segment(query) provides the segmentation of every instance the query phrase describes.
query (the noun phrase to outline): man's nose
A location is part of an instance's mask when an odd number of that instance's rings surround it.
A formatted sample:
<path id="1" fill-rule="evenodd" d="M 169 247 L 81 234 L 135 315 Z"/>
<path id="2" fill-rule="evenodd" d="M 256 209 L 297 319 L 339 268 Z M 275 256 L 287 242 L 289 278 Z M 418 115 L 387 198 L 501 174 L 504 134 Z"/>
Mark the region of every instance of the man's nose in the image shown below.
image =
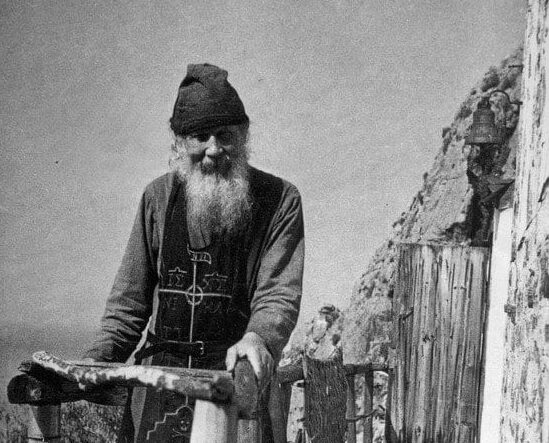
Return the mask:
<path id="1" fill-rule="evenodd" d="M 218 143 L 216 137 L 212 135 L 206 143 L 207 145 L 205 151 L 205 155 L 209 157 L 213 158 L 217 157 L 223 153 L 223 149 Z"/>

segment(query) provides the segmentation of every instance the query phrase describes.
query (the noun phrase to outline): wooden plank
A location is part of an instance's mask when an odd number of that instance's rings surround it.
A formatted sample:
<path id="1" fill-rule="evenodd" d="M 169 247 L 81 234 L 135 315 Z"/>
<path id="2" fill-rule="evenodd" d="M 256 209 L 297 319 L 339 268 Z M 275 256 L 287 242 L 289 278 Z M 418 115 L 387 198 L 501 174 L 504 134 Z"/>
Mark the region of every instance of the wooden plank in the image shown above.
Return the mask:
<path id="1" fill-rule="evenodd" d="M 484 248 L 430 245 L 401 245 L 395 288 L 395 314 L 400 318 L 395 322 L 397 359 L 392 384 L 390 421 L 400 441 L 473 441 L 478 425 L 479 388 L 480 384 L 487 276 L 486 269 L 488 250 Z"/>
<path id="2" fill-rule="evenodd" d="M 404 439 L 404 434 L 406 427 L 406 401 L 409 383 L 409 370 L 410 356 L 411 330 L 413 318 L 413 305 L 410 305 L 410 301 L 413 300 L 414 250 L 410 245 L 403 245 L 400 253 L 399 268 L 402 278 L 396 278 L 397 287 L 395 293 L 399 295 L 395 298 L 400 309 L 397 311 L 398 341 L 399 339 L 397 363 L 395 369 L 395 393 L 394 400 L 395 408 L 394 430 L 398 439 Z"/>
<path id="3" fill-rule="evenodd" d="M 347 432 L 347 443 L 356 443 L 356 413 L 355 400 L 356 402 L 355 393 L 355 375 L 346 375 L 346 388 L 347 386 L 346 395 L 346 410 Z M 327 410 L 325 413 L 329 413 Z"/>
<path id="4" fill-rule="evenodd" d="M 190 396 L 194 398 L 215 401 L 228 401 L 233 394 L 234 386 L 231 374 L 225 371 L 212 371 L 188 369 L 184 370 L 167 367 L 163 368 L 135 365 L 130 366 L 124 365 L 104 367 L 98 364 L 90 365 L 82 365 L 77 363 L 64 361 L 44 351 L 33 354 L 33 360 L 47 370 L 70 381 L 76 382 L 83 389 L 90 387 L 113 385 L 131 387 L 146 387 L 173 391 L 183 395 Z"/>
<path id="5" fill-rule="evenodd" d="M 460 441 L 474 441 L 479 429 L 479 409 L 482 368 L 482 353 L 483 349 L 482 340 L 485 330 L 485 324 L 484 319 L 487 307 L 486 281 L 488 277 L 487 272 L 487 256 L 478 254 L 473 251 L 471 255 L 469 265 L 470 269 L 468 287 L 469 309 L 466 341 L 465 346 L 464 364 L 462 368 L 464 384 L 460 387 L 462 396 L 459 408 Z"/>
<path id="6" fill-rule="evenodd" d="M 26 404 L 38 406 L 43 405 L 54 405 L 66 402 L 71 402 L 84 400 L 99 404 L 113 406 L 121 406 L 125 405 L 128 393 L 126 388 L 115 387 L 91 389 L 84 391 L 80 389 L 77 383 L 59 379 L 55 380 L 50 376 L 46 378 L 37 378 L 27 374 L 21 374 L 11 379 L 7 386 L 8 401 L 13 404 Z"/>
<path id="7" fill-rule="evenodd" d="M 305 411 L 305 429 L 310 443 L 343 443 L 345 439 L 346 425 L 345 417 L 346 395 L 347 382 L 341 355 L 337 353 L 332 360 L 316 360 L 304 354 L 303 360 L 305 379 L 304 393 L 305 401 L 304 407 Z"/>
<path id="8" fill-rule="evenodd" d="M 239 360 L 236 366 L 234 376 L 230 372 L 167 367 L 115 364 L 68 362 L 44 352 L 34 353 L 35 362 L 26 362 L 19 368 L 28 373 L 13 378 L 8 385 L 8 398 L 11 403 L 41 405 L 84 400 L 111 405 L 124 405 L 127 394 L 125 387 L 137 386 L 168 390 L 196 398 L 217 402 L 235 402 L 240 418 L 256 418 L 258 403 L 258 388 L 250 363 L 246 360 Z"/>
<path id="9" fill-rule="evenodd" d="M 373 401 L 374 379 L 374 371 L 370 370 L 364 372 L 364 388 L 363 409 L 365 417 L 363 424 L 363 443 L 369 443 L 373 442 Z"/>
<path id="10" fill-rule="evenodd" d="M 451 342 L 449 360 L 448 371 L 446 375 L 446 385 L 448 390 L 446 394 L 446 413 L 443 432 L 449 438 L 453 441 L 456 437 L 456 433 L 457 413 L 460 395 L 459 389 L 461 374 L 459 369 L 463 345 L 463 339 L 464 313 L 463 311 L 465 299 L 463 295 L 464 263 L 459 251 L 453 250 L 452 259 L 455 266 L 455 283 L 452 289 L 452 308 L 451 317 L 452 321 L 450 338 Z"/>
<path id="11" fill-rule="evenodd" d="M 386 443 L 397 443 L 398 440 L 395 428 L 392 422 L 393 416 L 392 412 L 393 410 L 393 401 L 394 403 L 392 392 L 395 391 L 394 387 L 395 373 L 395 369 L 389 369 L 388 373 L 387 398 L 386 408 L 385 425 L 385 430 L 384 434 Z"/>
<path id="12" fill-rule="evenodd" d="M 293 364 L 280 367 L 277 368 L 277 377 L 279 383 L 292 383 L 304 379 L 303 367 L 301 363 L 298 364 Z"/>
<path id="13" fill-rule="evenodd" d="M 280 383 L 277 373 L 271 384 L 269 402 L 269 411 L 274 437 L 274 443 L 287 443 L 287 428 L 291 397 L 292 386 L 291 383 Z"/>
<path id="14" fill-rule="evenodd" d="M 431 338 L 430 374 L 431 374 L 429 389 L 426 395 L 430 401 L 429 406 L 429 412 L 426 424 L 426 438 L 432 441 L 436 441 L 436 422 L 438 411 L 438 403 L 439 375 L 441 360 L 440 352 L 441 348 L 442 310 L 443 309 L 444 289 L 446 282 L 444 278 L 446 265 L 444 259 L 443 250 L 438 252 L 436 259 L 436 283 L 432 286 L 433 290 L 430 300 L 431 318 L 430 328 L 432 328 L 433 334 Z"/>
<path id="15" fill-rule="evenodd" d="M 413 426 L 414 432 L 412 441 L 417 441 L 421 442 L 425 441 L 425 423 L 428 412 L 428 402 L 431 400 L 426 398 L 430 377 L 428 363 L 429 348 L 431 331 L 428 330 L 429 298 L 431 294 L 432 276 L 432 267 L 435 260 L 434 253 L 434 248 L 427 246 L 422 247 L 423 268 L 417 294 L 417 304 L 420 315 L 417 318 L 418 343 L 417 350 L 418 356 L 416 372 L 415 399 L 413 403 L 417 407 L 413 408 L 414 413 Z"/>
<path id="16" fill-rule="evenodd" d="M 409 305 L 412 305 L 414 314 L 412 317 L 411 341 L 408 348 L 409 372 L 407 378 L 409 381 L 409 387 L 406 398 L 406 405 L 417 405 L 416 396 L 419 391 L 419 386 L 418 368 L 420 356 L 420 333 L 422 317 L 423 313 L 421 305 L 422 301 L 424 273 L 426 260 L 425 255 L 426 249 L 424 245 L 420 248 L 416 248 L 414 252 L 415 270 L 412 276 L 413 285 L 412 292 L 412 296 L 409 300 Z M 415 414 L 418 407 L 406 407 L 406 416 L 405 420 L 406 440 L 412 442 L 414 438 L 414 434 Z"/>
<path id="17" fill-rule="evenodd" d="M 291 364 L 280 367 L 277 368 L 276 372 L 277 382 L 280 384 L 293 383 L 304 379 L 303 367 L 301 363 L 299 364 Z M 345 373 L 349 375 L 354 375 L 363 373 L 367 371 L 381 371 L 388 372 L 389 366 L 385 364 L 375 363 L 368 363 L 366 364 L 345 364 L 344 367 Z"/>
<path id="18" fill-rule="evenodd" d="M 234 392 L 232 397 L 232 401 L 236 406 L 239 418 L 248 419 L 256 419 L 259 405 L 259 390 L 253 369 L 251 365 L 247 359 L 242 359 L 237 361 L 234 374 Z"/>

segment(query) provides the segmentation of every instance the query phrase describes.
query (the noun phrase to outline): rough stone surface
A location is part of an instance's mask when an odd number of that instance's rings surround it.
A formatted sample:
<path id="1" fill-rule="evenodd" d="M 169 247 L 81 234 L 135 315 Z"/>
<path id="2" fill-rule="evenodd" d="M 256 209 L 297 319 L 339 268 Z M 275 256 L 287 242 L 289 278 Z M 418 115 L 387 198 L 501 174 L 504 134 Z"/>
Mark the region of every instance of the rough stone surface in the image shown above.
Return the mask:
<path id="1" fill-rule="evenodd" d="M 491 102 L 498 123 L 505 122 L 507 142 L 497 155 L 487 160 L 476 147 L 472 148 L 464 143 L 472 122 L 472 114 L 481 98 L 488 96 L 496 89 L 501 89 L 508 93 L 512 102 L 521 98 L 521 69 L 510 66 L 522 64 L 522 49 L 520 48 L 497 67 L 490 68 L 484 77 L 472 90 L 457 112 L 451 125 L 443 130 L 442 144 L 428 173 L 424 173 L 424 182 L 421 190 L 415 195 L 409 208 L 394 223 L 391 238 L 385 241 L 375 253 L 366 270 L 355 284 L 349 308 L 344 313 L 345 317 L 342 342 L 345 363 L 387 362 L 391 354 L 388 345 L 392 332 L 392 305 L 397 245 L 402 242 L 430 242 L 444 244 L 482 244 L 489 236 L 492 211 L 480 201 L 489 196 L 497 187 L 498 180 L 514 178 L 517 135 L 512 135 L 518 120 L 516 106 L 510 105 L 501 94 L 492 95 Z M 493 187 L 488 177 L 497 183 Z"/>
<path id="2" fill-rule="evenodd" d="M 523 76 L 523 106 L 521 111 L 519 148 L 517 158 L 517 175 L 514 198 L 514 212 L 511 274 L 508 304 L 517 310 L 508 318 L 506 328 L 506 347 L 502 405 L 500 442 L 549 442 L 549 195 L 549 103 L 546 96 L 546 76 L 549 68 L 548 47 L 549 18 L 547 1 L 529 0 Z"/>

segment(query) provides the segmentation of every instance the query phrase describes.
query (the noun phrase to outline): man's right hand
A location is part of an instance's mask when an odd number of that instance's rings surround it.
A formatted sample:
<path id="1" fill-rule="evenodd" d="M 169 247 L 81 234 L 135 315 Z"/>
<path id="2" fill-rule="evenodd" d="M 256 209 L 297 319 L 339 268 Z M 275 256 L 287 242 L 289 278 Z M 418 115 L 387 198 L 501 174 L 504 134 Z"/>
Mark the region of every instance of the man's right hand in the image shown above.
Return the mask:
<path id="1" fill-rule="evenodd" d="M 267 385 L 274 370 L 274 361 L 262 338 L 254 332 L 247 332 L 240 341 L 227 350 L 226 363 L 227 370 L 232 372 L 234 370 L 237 360 L 246 357 L 249 361 L 253 369 L 258 382 L 260 391 Z"/>

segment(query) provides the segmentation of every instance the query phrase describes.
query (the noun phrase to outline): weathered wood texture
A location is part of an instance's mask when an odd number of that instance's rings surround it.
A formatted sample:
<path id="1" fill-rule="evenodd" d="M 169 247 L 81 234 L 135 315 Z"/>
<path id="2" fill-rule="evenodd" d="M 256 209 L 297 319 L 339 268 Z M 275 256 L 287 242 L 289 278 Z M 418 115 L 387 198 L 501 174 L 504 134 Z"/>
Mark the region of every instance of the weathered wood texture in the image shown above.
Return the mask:
<path id="1" fill-rule="evenodd" d="M 520 134 L 514 200 L 513 240 L 508 307 L 509 316 L 506 327 L 506 351 L 505 355 L 501 423 L 501 442 L 527 441 L 532 443 L 549 442 L 549 188 L 549 104 L 546 87 L 549 64 L 548 50 L 549 14 L 547 1 L 529 0 L 527 11 L 527 27 L 525 36 L 522 84 L 522 105 L 519 122 Z"/>
<path id="2" fill-rule="evenodd" d="M 172 391 L 197 398 L 191 441 L 198 443 L 237 443 L 238 428 L 237 423 L 238 417 L 253 418 L 257 417 L 258 399 L 258 389 L 251 365 L 247 360 L 240 360 L 235 367 L 234 382 L 230 372 L 153 366 L 131 366 L 122 364 L 93 362 L 68 362 L 43 351 L 33 354 L 33 362 L 24 362 L 20 368 L 25 374 L 13 378 L 8 387 L 9 400 L 13 403 L 31 404 L 31 419 L 29 423 L 29 439 L 58 441 L 60 432 L 59 403 L 69 401 L 103 399 L 109 404 L 120 404 L 122 397 L 111 392 L 117 388 L 135 386 Z M 171 427 L 161 426 L 153 431 L 152 441 L 168 441 L 171 437 Z M 254 442 L 258 440 L 257 426 L 252 428 L 238 441 L 245 442 Z M 177 414 L 173 414 L 173 420 L 179 420 Z"/>
<path id="3" fill-rule="evenodd" d="M 364 413 L 363 432 L 363 443 L 372 443 L 374 435 L 373 432 L 373 408 L 374 386 L 374 371 L 366 371 L 364 374 L 364 388 L 363 409 Z"/>
<path id="4" fill-rule="evenodd" d="M 347 443 L 351 443 L 356 441 L 357 422 L 363 419 L 363 443 L 371 443 L 373 436 L 373 428 L 372 428 L 374 376 L 374 371 L 381 371 L 388 372 L 389 368 L 385 365 L 368 363 L 369 364 L 345 364 L 343 368 L 346 379 L 346 413 L 345 417 L 347 422 Z M 291 384 L 304 379 L 304 365 L 293 364 L 277 368 L 277 381 L 283 390 L 286 390 L 286 401 L 289 401 Z M 364 382 L 363 415 L 357 416 L 356 413 L 355 376 L 364 374 Z M 317 380 L 318 385 L 314 389 L 320 391 L 325 390 L 329 391 L 333 389 L 334 380 L 327 379 L 322 382 Z M 331 364 L 339 366 L 340 362 L 337 360 Z M 278 409 L 287 410 L 287 406 Z M 341 381 L 335 380 L 336 385 Z"/>
<path id="5" fill-rule="evenodd" d="M 300 364 L 292 364 L 290 365 L 284 366 L 277 368 L 277 379 L 279 383 L 291 383 L 305 379 L 304 376 L 303 366 Z M 356 375 L 369 372 L 379 371 L 388 372 L 389 368 L 388 365 L 372 363 L 366 364 L 344 364 L 343 367 L 346 375 Z"/>
<path id="6" fill-rule="evenodd" d="M 29 417 L 27 435 L 29 442 L 41 441 L 45 441 L 53 443 L 61 443 L 61 424 L 60 405 L 48 405 L 46 406 L 31 406 L 29 412 Z"/>
<path id="7" fill-rule="evenodd" d="M 281 383 L 277 373 L 271 383 L 269 403 L 269 409 L 275 443 L 287 443 L 287 432 L 288 418 L 290 407 L 292 387 L 292 383 Z"/>
<path id="8" fill-rule="evenodd" d="M 476 440 L 479 426 L 478 422 L 487 293 L 489 250 L 485 248 L 402 244 L 400 248 L 400 254 L 394 299 L 397 361 L 392 381 L 391 415 L 390 422 L 399 441 L 412 442 L 472 442 Z"/>
<path id="9" fill-rule="evenodd" d="M 309 443 L 341 443 L 345 442 L 346 424 L 345 416 L 346 406 L 346 392 L 347 386 L 346 377 L 341 354 L 337 353 L 332 360 L 317 360 L 305 355 L 303 360 L 305 380 L 304 394 L 305 398 L 305 428 Z"/>
<path id="10" fill-rule="evenodd" d="M 176 370 L 166 367 L 145 366 L 137 365 L 130 366 L 113 364 L 109 365 L 95 363 L 73 362 L 67 362 L 41 350 L 33 355 L 33 359 L 36 363 L 60 376 L 77 383 L 83 389 L 100 385 L 139 386 L 172 391 L 199 399 L 218 401 L 227 401 L 233 393 L 234 389 L 232 377 L 227 371 L 212 371 L 180 368 Z"/>
<path id="11" fill-rule="evenodd" d="M 44 405 L 83 400 L 109 405 L 123 405 L 127 395 L 126 387 L 139 386 L 173 391 L 196 398 L 224 403 L 233 402 L 237 407 L 239 418 L 256 418 L 258 403 L 258 390 L 252 368 L 248 360 L 240 360 L 236 365 L 234 377 L 229 372 L 208 370 L 153 366 L 133 366 L 116 363 L 93 362 L 69 362 L 42 351 L 33 355 L 34 361 L 23 362 L 19 368 L 24 374 L 14 377 L 8 385 L 8 398 L 11 403 L 21 404 Z"/>
<path id="12" fill-rule="evenodd" d="M 234 385 L 231 374 L 225 371 L 212 371 L 166 367 L 144 366 L 134 366 L 111 363 L 68 362 L 43 351 L 33 354 L 33 362 L 24 362 L 19 369 L 29 374 L 13 377 L 8 386 L 8 395 L 10 402 L 24 404 L 54 404 L 84 399 L 105 404 L 118 405 L 123 404 L 124 391 L 121 398 L 105 389 L 101 390 L 97 388 L 142 386 L 157 389 L 169 390 L 196 398 L 220 402 L 227 402 L 233 397 Z M 250 397 L 240 402 L 241 394 L 234 395 L 244 410 L 256 406 Z M 242 377 L 242 371 L 237 369 L 237 376 Z"/>
<path id="13" fill-rule="evenodd" d="M 347 429 L 347 443 L 356 443 L 356 423 L 355 419 L 356 415 L 356 409 L 355 405 L 356 401 L 355 390 L 355 375 L 346 375 L 347 383 L 346 411 Z"/>

